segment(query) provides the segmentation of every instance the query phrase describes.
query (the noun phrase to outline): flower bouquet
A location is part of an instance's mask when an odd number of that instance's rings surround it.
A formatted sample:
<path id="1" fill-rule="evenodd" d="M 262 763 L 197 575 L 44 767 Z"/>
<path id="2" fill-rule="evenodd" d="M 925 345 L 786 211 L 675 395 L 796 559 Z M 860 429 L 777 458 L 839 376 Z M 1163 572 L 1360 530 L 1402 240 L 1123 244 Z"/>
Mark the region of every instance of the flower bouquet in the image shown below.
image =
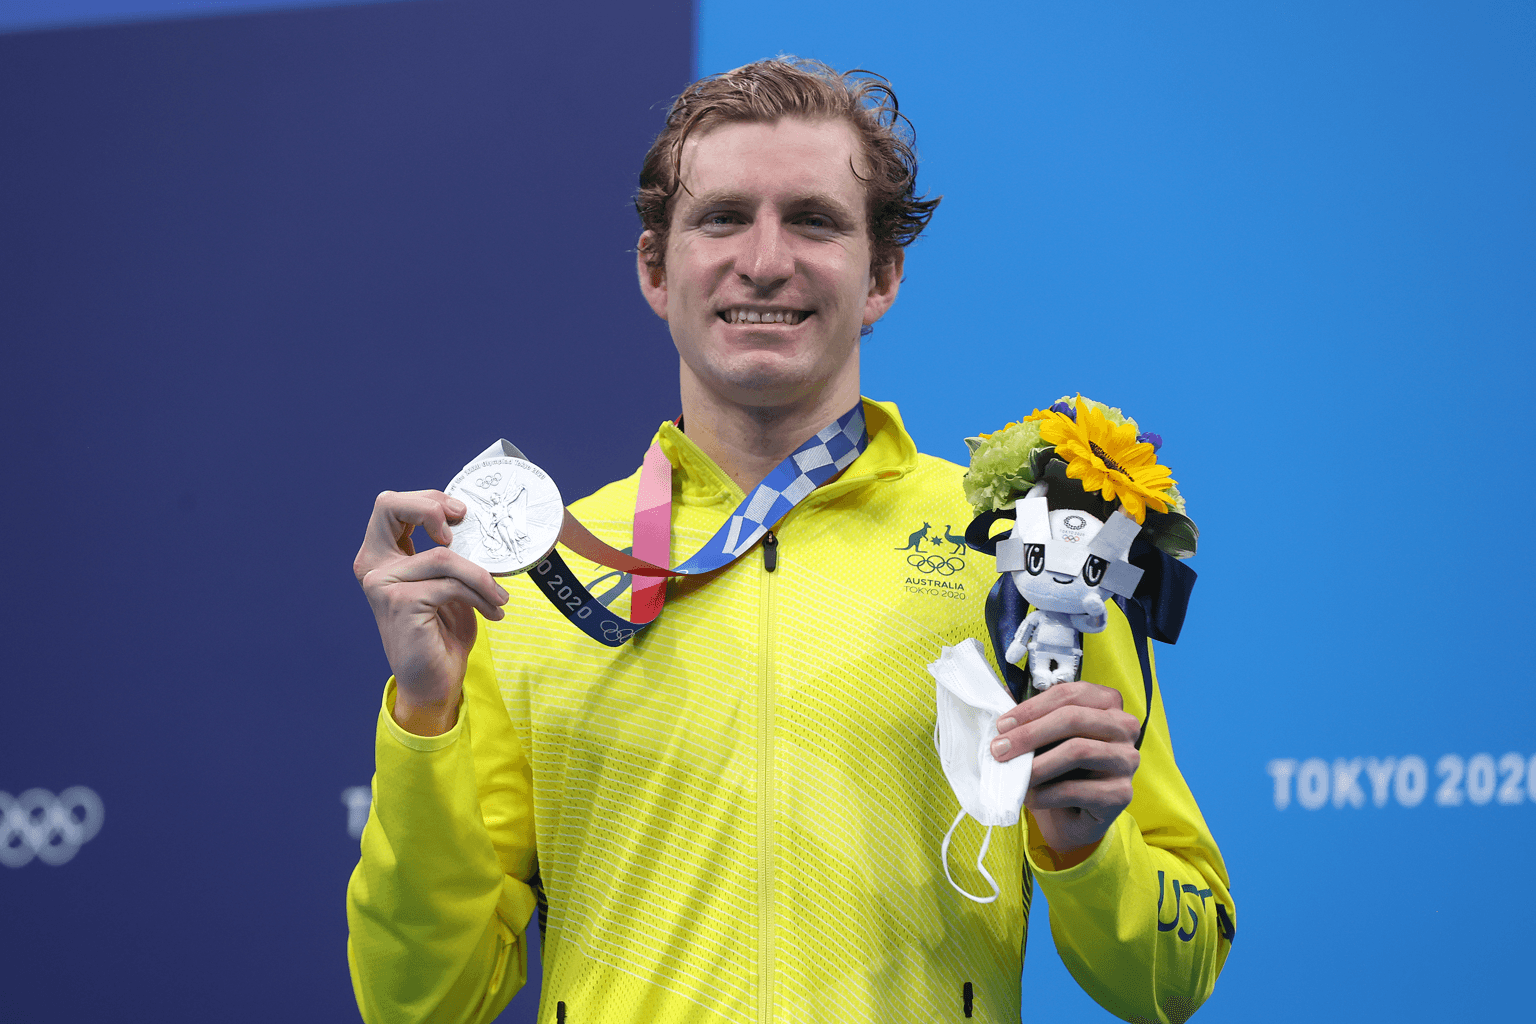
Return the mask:
<path id="1" fill-rule="evenodd" d="M 1107 621 L 1105 601 L 1117 601 L 1126 613 L 1141 649 L 1147 636 L 1171 643 L 1177 636 L 1195 574 L 1176 560 L 1194 555 L 1199 535 L 1168 468 L 1156 460 L 1163 440 L 1117 410 L 1077 394 L 989 434 L 966 439 L 972 462 L 964 480 L 967 498 L 978 514 L 965 535 L 973 548 L 996 555 L 1000 577 L 987 602 L 987 618 L 997 656 L 1016 699 L 1078 677 L 1082 633 L 1102 631 Z M 994 537 L 992 527 L 1005 518 L 1015 522 L 1010 532 Z M 1151 678 L 1146 654 L 1143 674 Z"/>

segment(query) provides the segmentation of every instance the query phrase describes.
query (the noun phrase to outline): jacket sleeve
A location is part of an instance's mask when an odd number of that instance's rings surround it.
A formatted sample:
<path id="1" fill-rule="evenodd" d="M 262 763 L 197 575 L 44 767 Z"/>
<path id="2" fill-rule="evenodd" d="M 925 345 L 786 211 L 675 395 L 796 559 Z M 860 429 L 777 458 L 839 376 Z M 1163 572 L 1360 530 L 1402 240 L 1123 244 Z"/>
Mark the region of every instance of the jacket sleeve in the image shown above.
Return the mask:
<path id="1" fill-rule="evenodd" d="M 1174 761 L 1168 728 L 1154 679 L 1152 703 L 1131 802 L 1087 860 L 1064 870 L 1055 870 L 1055 857 L 1028 815 L 1027 856 L 1049 904 L 1052 935 L 1061 958 L 1079 984 L 1104 1008 L 1125 1020 L 1181 1024 L 1210 996 L 1235 934 L 1235 913 L 1227 871 L 1204 819 Z M 1085 638 L 1082 678 L 1120 690 L 1126 711 L 1145 717 L 1147 699 L 1132 635 L 1124 616 L 1115 609 L 1104 632 Z"/>
<path id="2" fill-rule="evenodd" d="M 373 800 L 361 843 L 361 857 L 348 886 L 349 962 L 354 990 L 363 1019 L 370 1024 L 430 1021 L 445 1024 L 475 1024 L 493 1020 L 526 980 L 525 930 L 536 902 L 529 882 L 536 870 L 531 774 L 518 737 L 502 705 L 483 620 L 470 658 L 457 725 L 443 736 L 421 737 L 406 732 L 393 720 L 394 680 L 387 684 L 377 728 Z"/>

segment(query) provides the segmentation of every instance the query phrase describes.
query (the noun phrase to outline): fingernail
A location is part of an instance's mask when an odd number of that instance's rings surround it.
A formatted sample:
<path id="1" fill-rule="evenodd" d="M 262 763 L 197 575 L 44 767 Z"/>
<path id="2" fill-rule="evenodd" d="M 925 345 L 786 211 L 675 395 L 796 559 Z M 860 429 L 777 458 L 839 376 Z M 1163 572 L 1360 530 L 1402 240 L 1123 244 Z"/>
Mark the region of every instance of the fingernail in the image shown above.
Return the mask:
<path id="1" fill-rule="evenodd" d="M 993 741 L 990 748 L 995 758 L 1008 752 L 1011 748 L 1011 741 L 1006 738 L 999 738 Z"/>
<path id="2" fill-rule="evenodd" d="M 466 511 L 467 507 L 463 502 L 457 499 L 450 498 L 446 504 L 448 509 L 455 514 L 462 514 Z"/>
<path id="3" fill-rule="evenodd" d="M 999 732 L 1005 732 L 1016 728 L 1018 723 L 1012 717 L 1007 717 L 999 720 L 997 727 Z"/>
<path id="4" fill-rule="evenodd" d="M 504 604 L 509 598 L 509 594 L 504 589 L 497 585 L 497 594 L 500 601 Z"/>

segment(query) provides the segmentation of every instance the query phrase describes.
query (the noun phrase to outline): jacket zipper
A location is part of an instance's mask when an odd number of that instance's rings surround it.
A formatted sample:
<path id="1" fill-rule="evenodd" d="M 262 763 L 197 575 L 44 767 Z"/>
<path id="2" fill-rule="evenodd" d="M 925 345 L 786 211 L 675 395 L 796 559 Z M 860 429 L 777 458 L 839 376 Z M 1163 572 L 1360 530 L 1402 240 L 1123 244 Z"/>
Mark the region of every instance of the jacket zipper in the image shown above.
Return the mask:
<path id="1" fill-rule="evenodd" d="M 775 961 L 775 926 L 773 885 L 775 865 L 774 829 L 774 788 L 772 778 L 774 762 L 774 684 L 772 650 L 772 603 L 777 555 L 777 538 L 770 530 L 763 542 L 764 572 L 761 580 L 759 624 L 758 805 L 758 888 L 759 951 L 758 1024 L 770 1024 L 774 1021 Z"/>

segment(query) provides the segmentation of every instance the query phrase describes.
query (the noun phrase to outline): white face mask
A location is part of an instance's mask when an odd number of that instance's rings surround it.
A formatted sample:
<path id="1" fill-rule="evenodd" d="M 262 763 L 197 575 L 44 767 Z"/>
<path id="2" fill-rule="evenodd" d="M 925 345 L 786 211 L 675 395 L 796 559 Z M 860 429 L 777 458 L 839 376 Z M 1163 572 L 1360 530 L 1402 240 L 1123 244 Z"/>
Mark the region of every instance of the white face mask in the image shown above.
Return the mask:
<path id="1" fill-rule="evenodd" d="M 926 666 L 937 681 L 935 743 L 941 765 L 962 808 L 942 842 L 940 851 L 947 879 L 957 892 L 979 903 L 993 902 L 1000 893 L 996 882 L 983 866 L 992 827 L 1017 824 L 1030 780 L 1033 752 L 1028 752 L 1004 763 L 996 760 L 990 752 L 990 743 L 997 738 L 996 721 L 1000 715 L 1017 707 L 985 659 L 979 643 L 971 637 L 957 646 L 942 648 L 939 660 Z M 978 897 L 960 888 L 954 881 L 948 865 L 948 848 L 958 826 L 967 814 L 989 828 L 977 858 L 976 868 L 994 890 L 990 897 Z"/>

